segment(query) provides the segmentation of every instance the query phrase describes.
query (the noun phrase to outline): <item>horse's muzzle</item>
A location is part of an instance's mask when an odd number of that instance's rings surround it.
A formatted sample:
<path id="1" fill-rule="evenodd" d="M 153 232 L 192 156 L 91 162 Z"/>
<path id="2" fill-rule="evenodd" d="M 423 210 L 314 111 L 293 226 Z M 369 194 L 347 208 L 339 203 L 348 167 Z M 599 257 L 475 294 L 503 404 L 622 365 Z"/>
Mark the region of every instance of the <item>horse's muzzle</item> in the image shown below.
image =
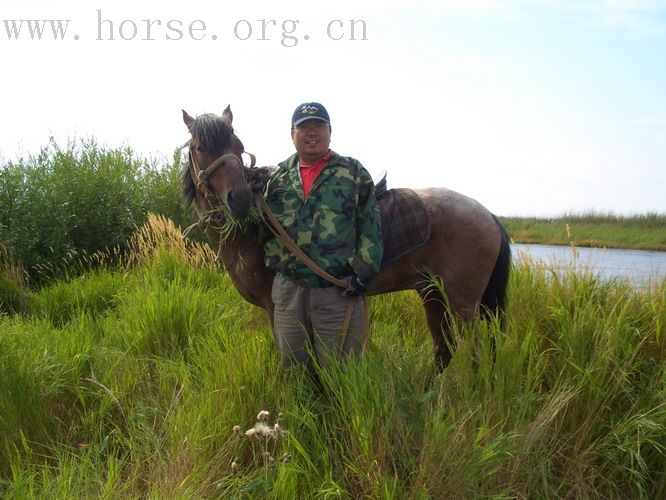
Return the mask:
<path id="1" fill-rule="evenodd" d="M 253 202 L 251 189 L 247 188 L 230 190 L 227 196 L 226 204 L 232 217 L 236 219 L 241 219 L 248 216 Z"/>

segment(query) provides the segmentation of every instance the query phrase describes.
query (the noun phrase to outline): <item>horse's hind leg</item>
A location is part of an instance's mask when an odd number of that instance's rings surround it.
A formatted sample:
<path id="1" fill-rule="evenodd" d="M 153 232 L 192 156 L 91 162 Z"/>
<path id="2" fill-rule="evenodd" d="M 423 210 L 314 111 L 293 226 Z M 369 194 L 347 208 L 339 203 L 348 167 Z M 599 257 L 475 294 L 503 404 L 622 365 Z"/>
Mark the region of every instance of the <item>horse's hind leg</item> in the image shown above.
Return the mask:
<path id="1" fill-rule="evenodd" d="M 446 306 L 444 298 L 438 293 L 431 291 L 427 293 L 420 293 L 425 311 L 428 325 L 433 341 L 436 367 L 441 371 L 446 368 L 449 364 L 452 358 L 452 351 L 454 347 L 454 339 L 451 331 L 450 316 Z"/>

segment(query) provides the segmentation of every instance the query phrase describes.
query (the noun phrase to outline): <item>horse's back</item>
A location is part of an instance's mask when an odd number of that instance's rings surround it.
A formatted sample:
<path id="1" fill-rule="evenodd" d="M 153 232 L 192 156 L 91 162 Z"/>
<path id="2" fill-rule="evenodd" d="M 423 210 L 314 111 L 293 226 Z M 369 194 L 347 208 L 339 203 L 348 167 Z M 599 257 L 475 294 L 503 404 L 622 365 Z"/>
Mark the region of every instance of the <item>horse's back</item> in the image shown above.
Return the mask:
<path id="1" fill-rule="evenodd" d="M 501 239 L 500 230 L 491 212 L 476 200 L 455 191 L 443 188 L 424 188 L 416 191 L 424 204 L 430 218 L 432 230 L 449 240 L 450 246 L 454 248 L 460 245 L 464 246 L 476 243 L 480 247 L 491 252 L 496 256 L 498 252 Z"/>
<path id="2" fill-rule="evenodd" d="M 417 249 L 384 269 L 377 279 L 372 291 L 377 294 L 385 291 L 409 288 L 421 288 L 425 282 L 424 273 L 431 273 L 442 278 L 452 308 L 462 313 L 463 316 L 471 315 L 479 302 L 487 286 L 500 250 L 501 240 L 501 230 L 492 214 L 476 200 L 446 188 L 427 188 L 415 190 L 425 206 L 430 222 L 431 235 L 427 244 Z M 411 286 L 401 286 L 409 282 Z"/>

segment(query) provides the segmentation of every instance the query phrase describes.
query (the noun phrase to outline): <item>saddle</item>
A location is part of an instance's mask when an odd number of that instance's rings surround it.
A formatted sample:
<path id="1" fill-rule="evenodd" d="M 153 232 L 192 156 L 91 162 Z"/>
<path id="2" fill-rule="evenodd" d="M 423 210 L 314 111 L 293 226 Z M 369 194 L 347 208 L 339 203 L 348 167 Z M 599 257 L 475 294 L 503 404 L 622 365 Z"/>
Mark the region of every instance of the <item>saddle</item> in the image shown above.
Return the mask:
<path id="1" fill-rule="evenodd" d="M 430 222 L 422 200 L 413 190 L 406 188 L 387 189 L 385 175 L 376 186 L 376 196 L 379 208 L 384 252 L 382 262 L 382 267 L 387 266 L 410 252 L 424 245 L 430 239 Z"/>

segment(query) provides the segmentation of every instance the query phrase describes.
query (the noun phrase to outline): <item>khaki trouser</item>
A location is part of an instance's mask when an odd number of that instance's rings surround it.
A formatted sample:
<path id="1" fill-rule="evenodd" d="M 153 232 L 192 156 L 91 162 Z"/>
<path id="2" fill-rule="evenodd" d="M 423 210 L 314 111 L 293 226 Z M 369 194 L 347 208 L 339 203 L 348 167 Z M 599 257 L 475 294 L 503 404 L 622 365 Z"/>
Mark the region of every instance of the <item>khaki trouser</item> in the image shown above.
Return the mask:
<path id="1" fill-rule="evenodd" d="M 275 305 L 274 316 L 274 330 L 281 356 L 282 366 L 287 367 L 295 363 L 303 363 L 312 366 L 311 352 L 315 356 L 318 363 L 325 367 L 329 356 L 361 355 L 368 332 L 367 315 L 367 305 L 364 297 L 346 297 L 341 294 L 341 289 L 333 286 L 324 288 L 305 288 L 277 273 L 274 280 L 272 290 L 272 299 Z M 354 301 L 354 308 L 348 331 L 343 342 L 342 329 L 349 301 Z"/>

